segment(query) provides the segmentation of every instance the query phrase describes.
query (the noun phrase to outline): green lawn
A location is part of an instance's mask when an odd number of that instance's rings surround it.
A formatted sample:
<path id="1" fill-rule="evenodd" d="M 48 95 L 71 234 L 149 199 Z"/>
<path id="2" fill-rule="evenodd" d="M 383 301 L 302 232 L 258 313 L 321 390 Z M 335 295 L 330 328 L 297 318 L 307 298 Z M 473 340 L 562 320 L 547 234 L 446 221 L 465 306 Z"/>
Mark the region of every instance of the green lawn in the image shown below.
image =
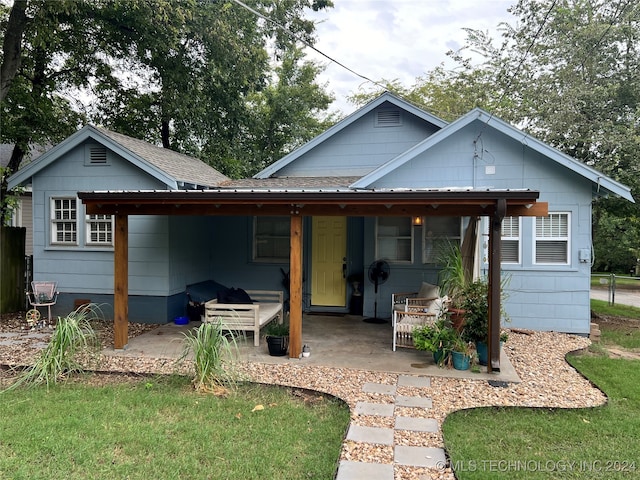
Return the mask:
<path id="1" fill-rule="evenodd" d="M 601 332 L 601 343 L 605 346 L 618 346 L 628 349 L 640 349 L 640 308 L 618 304 L 611 306 L 605 301 L 591 299 L 591 309 L 604 319 L 598 321 Z M 614 319 L 608 321 L 607 317 L 622 317 L 626 319 L 624 322 L 619 322 Z"/>
<path id="2" fill-rule="evenodd" d="M 240 386 L 238 392 L 226 398 L 196 393 L 186 378 L 172 377 L 168 379 L 141 380 L 135 383 L 97 387 L 76 383 L 63 383 L 50 387 L 20 388 L 0 394 L 2 417 L 0 421 L 0 479 L 179 479 L 327 479 L 334 477 L 342 443 L 349 421 L 349 407 L 337 400 L 318 395 L 307 395 L 282 388 L 250 384 Z M 253 411 L 259 404 L 265 409 Z"/>
<path id="3" fill-rule="evenodd" d="M 606 406 L 589 409 L 563 410 L 551 409 L 501 408 L 485 408 L 456 412 L 448 416 L 443 426 L 445 444 L 459 480 L 481 479 L 627 479 L 640 477 L 640 362 L 595 356 L 571 356 L 570 363 L 604 391 L 610 400 Z"/>

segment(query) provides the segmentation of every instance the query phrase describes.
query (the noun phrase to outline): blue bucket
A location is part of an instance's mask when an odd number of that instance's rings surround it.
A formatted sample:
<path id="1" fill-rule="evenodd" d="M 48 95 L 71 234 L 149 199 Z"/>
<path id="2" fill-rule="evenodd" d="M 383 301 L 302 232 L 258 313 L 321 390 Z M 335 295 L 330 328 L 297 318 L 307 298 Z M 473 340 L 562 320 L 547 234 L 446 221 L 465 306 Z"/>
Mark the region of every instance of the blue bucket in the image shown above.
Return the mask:
<path id="1" fill-rule="evenodd" d="M 185 325 L 189 323 L 189 318 L 186 316 L 179 316 L 174 319 L 174 323 L 177 325 Z"/>

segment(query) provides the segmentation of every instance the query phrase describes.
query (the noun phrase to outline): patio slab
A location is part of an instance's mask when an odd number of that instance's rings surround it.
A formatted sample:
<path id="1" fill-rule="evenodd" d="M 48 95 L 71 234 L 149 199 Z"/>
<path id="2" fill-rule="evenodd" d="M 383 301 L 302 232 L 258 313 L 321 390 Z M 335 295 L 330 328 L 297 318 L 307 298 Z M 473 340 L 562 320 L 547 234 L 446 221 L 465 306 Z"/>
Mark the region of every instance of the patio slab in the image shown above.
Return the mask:
<path id="1" fill-rule="evenodd" d="M 351 424 L 348 430 L 346 438 L 353 441 L 385 445 L 393 445 L 394 437 L 394 430 L 390 428 L 371 427 L 355 425 Z"/>
<path id="2" fill-rule="evenodd" d="M 371 479 L 380 480 L 394 480 L 394 472 L 393 465 L 387 464 L 380 464 L 346 461 L 341 461 L 339 467 L 336 480 L 367 480 Z"/>
<path id="3" fill-rule="evenodd" d="M 446 463 L 446 458 L 445 451 L 439 448 L 427 447 L 401 446 L 396 446 L 394 449 L 394 459 L 395 463 L 403 465 L 421 467 L 442 468 Z"/>
<path id="4" fill-rule="evenodd" d="M 298 359 L 269 356 L 265 340 L 261 339 L 259 347 L 254 347 L 251 335 L 239 342 L 240 360 L 269 364 L 295 363 L 302 362 L 311 365 L 394 373 L 408 376 L 466 378 L 478 380 L 499 380 L 509 382 L 521 382 L 505 353 L 501 354 L 501 372 L 487 373 L 486 367 L 480 367 L 480 373 L 475 373 L 470 370 L 460 371 L 449 368 L 441 368 L 434 364 L 430 354 L 413 349 L 402 349 L 392 352 L 392 328 L 390 323 L 378 324 L 364 322 L 361 316 L 345 315 L 341 316 L 304 314 L 302 327 L 303 343 L 311 347 L 311 356 Z M 165 358 L 178 358 L 183 350 L 183 333 L 200 324 L 194 323 L 184 326 L 168 323 L 142 335 L 130 339 L 126 348 L 122 350 L 107 349 L 102 352 L 107 355 L 134 357 Z"/>

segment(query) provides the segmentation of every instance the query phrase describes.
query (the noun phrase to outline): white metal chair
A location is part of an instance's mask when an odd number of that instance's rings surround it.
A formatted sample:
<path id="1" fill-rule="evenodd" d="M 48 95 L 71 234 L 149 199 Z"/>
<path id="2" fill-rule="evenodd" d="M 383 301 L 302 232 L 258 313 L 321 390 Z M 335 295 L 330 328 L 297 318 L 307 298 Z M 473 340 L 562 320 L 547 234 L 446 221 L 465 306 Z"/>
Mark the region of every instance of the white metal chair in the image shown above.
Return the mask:
<path id="1" fill-rule="evenodd" d="M 56 304 L 58 295 L 57 286 L 57 282 L 47 281 L 32 281 L 32 292 L 26 292 L 28 301 L 33 308 L 26 313 L 26 319 L 32 328 L 40 323 L 41 315 L 37 307 L 48 307 L 48 323 L 51 324 L 51 306 Z"/>
<path id="2" fill-rule="evenodd" d="M 447 296 L 420 300 L 427 300 L 427 302 L 420 304 L 417 297 L 405 299 L 404 310 L 397 309 L 393 311 L 393 351 L 396 351 L 397 346 L 413 348 L 413 331 L 415 327 L 419 326 L 432 324 L 446 312 L 449 301 Z"/>

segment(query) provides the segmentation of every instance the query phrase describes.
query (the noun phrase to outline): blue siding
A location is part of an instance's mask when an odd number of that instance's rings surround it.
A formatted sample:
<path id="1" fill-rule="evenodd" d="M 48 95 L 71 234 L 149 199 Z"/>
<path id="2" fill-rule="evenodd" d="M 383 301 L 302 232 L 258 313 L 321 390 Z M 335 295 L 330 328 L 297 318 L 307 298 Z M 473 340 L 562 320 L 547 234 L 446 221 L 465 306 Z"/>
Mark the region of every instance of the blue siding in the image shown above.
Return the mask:
<path id="1" fill-rule="evenodd" d="M 375 127 L 375 113 L 380 107 L 366 115 L 336 134 L 328 141 L 317 146 L 312 150 L 278 172 L 278 176 L 362 176 L 415 145 L 431 134 L 435 133 L 436 127 L 406 112 L 401 112 L 402 122 L 400 126 L 380 127 Z"/>

